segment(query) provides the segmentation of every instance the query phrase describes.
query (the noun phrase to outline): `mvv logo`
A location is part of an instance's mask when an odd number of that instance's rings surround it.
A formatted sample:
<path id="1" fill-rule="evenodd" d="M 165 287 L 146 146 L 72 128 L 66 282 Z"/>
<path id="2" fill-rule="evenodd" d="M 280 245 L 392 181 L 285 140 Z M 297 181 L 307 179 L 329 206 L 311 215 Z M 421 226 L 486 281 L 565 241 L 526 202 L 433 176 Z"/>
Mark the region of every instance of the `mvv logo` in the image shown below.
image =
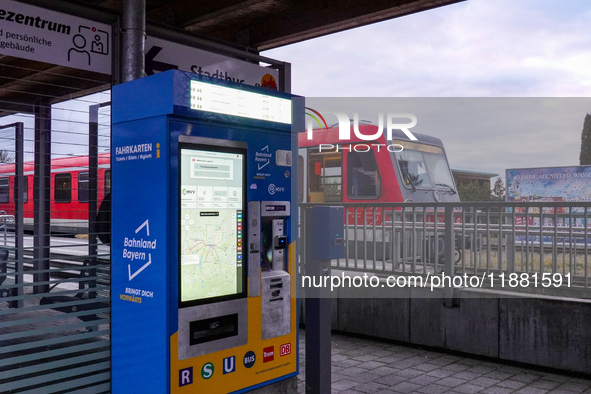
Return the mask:
<path id="1" fill-rule="evenodd" d="M 385 118 L 387 137 L 388 140 L 392 140 L 392 130 L 400 130 L 411 140 L 415 141 L 418 139 L 408 130 L 417 125 L 417 119 L 415 115 L 408 113 L 388 113 Z M 353 119 L 353 129 L 355 136 L 361 140 L 368 141 L 374 140 L 383 135 L 384 125 L 384 117 L 383 113 L 378 113 L 378 120 L 379 124 L 376 133 L 367 135 L 363 134 L 359 131 L 359 114 L 354 112 Z M 343 112 L 327 112 L 336 115 L 339 125 L 339 140 L 348 141 L 351 139 L 351 126 L 349 116 Z M 307 136 L 308 140 L 312 140 L 313 134 L 313 123 L 312 119 L 316 121 L 322 131 L 323 125 L 328 128 L 327 124 L 323 116 L 319 112 L 308 107 L 304 107 L 313 113 L 306 113 L 311 119 L 307 119 Z M 394 123 L 394 119 L 410 119 L 410 123 Z"/>

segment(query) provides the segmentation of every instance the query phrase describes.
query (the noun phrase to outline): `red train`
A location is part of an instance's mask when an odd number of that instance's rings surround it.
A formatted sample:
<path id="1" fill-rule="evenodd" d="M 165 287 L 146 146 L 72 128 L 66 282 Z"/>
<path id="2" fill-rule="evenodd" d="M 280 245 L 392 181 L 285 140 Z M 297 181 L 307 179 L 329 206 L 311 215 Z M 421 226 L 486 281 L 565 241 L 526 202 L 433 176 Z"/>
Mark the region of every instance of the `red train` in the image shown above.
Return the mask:
<path id="1" fill-rule="evenodd" d="M 339 129 L 336 125 L 324 130 L 314 130 L 312 140 L 308 139 L 307 133 L 299 134 L 299 202 L 308 202 L 378 203 L 387 202 L 458 202 L 459 198 L 441 139 L 413 132 L 417 140 L 412 142 L 401 130 L 393 130 L 391 140 L 382 135 L 370 141 L 362 140 L 352 132 L 349 141 L 339 141 Z M 359 124 L 359 132 L 364 135 L 376 135 L 377 126 L 370 124 Z"/>
<path id="2" fill-rule="evenodd" d="M 83 234 L 88 232 L 89 171 L 89 161 L 88 156 L 76 156 L 51 160 L 51 231 L 57 233 Z M 1 164 L 0 169 L 0 210 L 12 216 L 15 212 L 14 190 L 15 172 L 15 164 Z M 24 202 L 24 218 L 25 230 L 31 230 L 33 225 L 34 205 L 33 198 L 34 162 L 24 163 L 25 188 L 23 192 Z M 98 154 L 98 205 L 100 205 L 104 198 L 110 191 L 110 153 Z"/>
<path id="3" fill-rule="evenodd" d="M 417 140 L 411 140 L 401 130 L 393 130 L 389 139 L 386 132 L 378 133 L 378 126 L 371 124 L 357 124 L 358 132 L 364 136 L 375 136 L 370 140 L 365 140 L 356 135 L 351 121 L 350 138 L 345 141 L 339 139 L 339 125 L 313 130 L 312 139 L 308 139 L 308 133 L 301 133 L 298 137 L 299 152 L 298 161 L 299 202 L 326 203 L 400 203 L 404 202 L 433 203 L 433 207 L 425 209 L 425 222 L 429 231 L 414 243 L 416 250 L 412 252 L 410 237 L 406 238 L 408 258 L 420 259 L 423 254 L 424 245 L 428 246 L 427 255 L 435 256 L 433 222 L 444 222 L 443 210 L 435 218 L 434 207 L 439 203 L 460 201 L 442 142 L 437 138 L 413 132 Z M 349 207 L 346 217 L 349 258 L 355 257 L 353 250 L 358 249 L 357 258 L 374 258 L 373 248 L 376 247 L 376 258 L 381 259 L 382 238 L 387 245 L 386 252 L 390 250 L 388 234 L 381 234 L 382 217 L 388 223 L 401 222 L 402 208 L 380 208 L 354 209 Z M 417 209 L 417 215 L 414 219 L 407 214 L 407 222 L 421 222 L 423 218 L 423 209 Z M 442 230 L 440 229 L 438 252 L 443 262 L 443 245 Z M 456 239 L 456 259 L 460 257 L 461 239 Z M 361 226 L 354 230 L 355 224 L 369 226 L 366 232 Z M 459 223 L 462 217 L 457 214 L 453 221 Z M 353 239 L 359 240 L 356 249 Z M 365 246 L 363 240 L 369 240 Z"/>

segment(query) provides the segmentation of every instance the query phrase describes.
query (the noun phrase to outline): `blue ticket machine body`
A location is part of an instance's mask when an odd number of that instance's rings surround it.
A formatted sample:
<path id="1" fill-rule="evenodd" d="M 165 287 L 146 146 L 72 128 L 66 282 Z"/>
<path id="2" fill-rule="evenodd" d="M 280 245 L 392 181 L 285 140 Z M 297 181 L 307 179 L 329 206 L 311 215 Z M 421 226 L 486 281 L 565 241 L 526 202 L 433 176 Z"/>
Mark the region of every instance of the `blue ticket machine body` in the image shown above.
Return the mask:
<path id="1" fill-rule="evenodd" d="M 172 70 L 113 87 L 112 100 L 112 387 L 114 393 L 220 393 L 245 392 L 298 374 L 298 360 L 296 275 L 297 207 L 297 130 L 303 130 L 303 99 L 287 94 Z"/>

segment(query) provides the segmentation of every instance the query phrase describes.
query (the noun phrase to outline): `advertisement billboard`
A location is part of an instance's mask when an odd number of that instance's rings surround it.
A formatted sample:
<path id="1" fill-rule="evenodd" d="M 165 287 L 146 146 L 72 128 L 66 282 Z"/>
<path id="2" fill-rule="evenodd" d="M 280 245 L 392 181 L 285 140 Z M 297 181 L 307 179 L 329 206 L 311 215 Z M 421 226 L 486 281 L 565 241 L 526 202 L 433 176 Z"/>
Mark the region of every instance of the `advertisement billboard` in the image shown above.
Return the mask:
<path id="1" fill-rule="evenodd" d="M 591 166 L 569 166 L 567 167 L 558 167 L 511 169 L 506 170 L 506 182 L 507 188 L 506 201 L 511 202 L 568 202 L 591 201 Z M 529 226 L 539 228 L 541 222 L 543 226 L 553 226 L 556 218 L 556 225 L 569 227 L 571 219 L 575 227 L 585 228 L 585 215 L 584 208 L 552 207 L 516 207 L 514 212 L 524 214 L 515 217 L 515 225 L 520 226 Z M 579 243 L 585 242 L 584 238 L 574 236 L 572 241 L 569 237 L 559 237 L 559 242 L 574 242 Z M 544 242 L 552 242 L 551 236 L 544 236 Z M 530 241 L 539 242 L 539 237 L 529 237 Z M 519 240 L 524 236 L 517 236 L 515 240 Z"/>

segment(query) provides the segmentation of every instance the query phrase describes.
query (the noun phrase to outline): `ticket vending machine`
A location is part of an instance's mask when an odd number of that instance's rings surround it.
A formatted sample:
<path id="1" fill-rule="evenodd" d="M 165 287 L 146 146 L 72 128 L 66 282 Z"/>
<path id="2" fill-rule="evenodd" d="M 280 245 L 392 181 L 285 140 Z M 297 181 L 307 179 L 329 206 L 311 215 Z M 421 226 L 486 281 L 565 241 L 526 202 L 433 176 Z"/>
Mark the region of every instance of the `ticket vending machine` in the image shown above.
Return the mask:
<path id="1" fill-rule="evenodd" d="M 303 130 L 303 99 L 290 95 L 172 70 L 113 87 L 112 100 L 112 389 L 113 393 L 218 393 L 245 392 L 298 375 L 296 275 L 297 208 L 296 204 L 297 176 L 297 139 L 295 130 Z"/>

